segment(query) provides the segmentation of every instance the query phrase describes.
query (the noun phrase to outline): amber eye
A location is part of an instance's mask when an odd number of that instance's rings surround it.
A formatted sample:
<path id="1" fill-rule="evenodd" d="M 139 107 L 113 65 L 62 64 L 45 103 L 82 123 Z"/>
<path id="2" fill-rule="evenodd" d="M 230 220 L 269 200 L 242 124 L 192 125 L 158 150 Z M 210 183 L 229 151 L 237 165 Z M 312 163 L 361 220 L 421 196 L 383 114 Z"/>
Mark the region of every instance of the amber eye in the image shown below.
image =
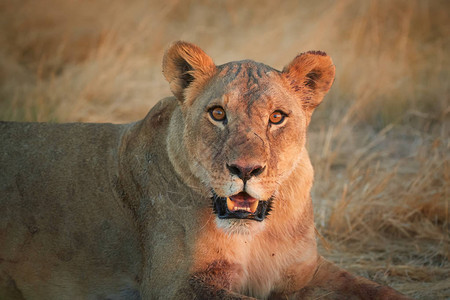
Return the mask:
<path id="1" fill-rule="evenodd" d="M 209 110 L 210 115 L 213 120 L 218 121 L 224 121 L 226 117 L 226 115 L 224 109 L 221 107 L 217 106 Z"/>
<path id="2" fill-rule="evenodd" d="M 284 120 L 286 115 L 279 111 L 275 111 L 270 115 L 269 120 L 271 124 L 281 124 Z"/>

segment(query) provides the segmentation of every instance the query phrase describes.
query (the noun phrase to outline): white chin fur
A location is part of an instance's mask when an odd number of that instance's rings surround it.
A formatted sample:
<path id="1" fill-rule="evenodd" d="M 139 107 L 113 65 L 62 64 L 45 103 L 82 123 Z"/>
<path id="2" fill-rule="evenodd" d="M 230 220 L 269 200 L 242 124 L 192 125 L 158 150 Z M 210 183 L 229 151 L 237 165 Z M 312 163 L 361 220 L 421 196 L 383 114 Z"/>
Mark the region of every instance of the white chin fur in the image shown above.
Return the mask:
<path id="1" fill-rule="evenodd" d="M 264 221 L 260 222 L 252 220 L 240 219 L 220 219 L 216 216 L 216 224 L 218 228 L 222 230 L 226 233 L 230 235 L 252 235 L 256 234 L 260 232 L 264 229 L 265 225 Z"/>

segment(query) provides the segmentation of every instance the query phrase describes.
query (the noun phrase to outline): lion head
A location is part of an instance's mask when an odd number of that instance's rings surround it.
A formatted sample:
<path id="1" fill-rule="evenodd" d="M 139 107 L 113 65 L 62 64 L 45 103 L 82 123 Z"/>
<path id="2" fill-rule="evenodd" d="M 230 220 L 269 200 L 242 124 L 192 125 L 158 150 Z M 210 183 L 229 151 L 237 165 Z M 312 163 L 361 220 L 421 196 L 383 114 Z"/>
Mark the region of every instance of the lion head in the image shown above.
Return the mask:
<path id="1" fill-rule="evenodd" d="M 213 202 L 213 211 L 217 216 L 217 225 L 227 231 L 252 226 L 261 227 L 272 206 L 272 202 L 276 201 L 279 189 L 301 161 L 301 154 L 305 149 L 306 132 L 313 110 L 318 106 L 333 83 L 335 70 L 332 60 L 323 52 L 308 52 L 299 55 L 280 72 L 266 65 L 249 60 L 232 62 L 217 66 L 213 63 L 212 59 L 196 46 L 185 42 L 177 42 L 167 50 L 163 63 L 163 72 L 170 85 L 171 90 L 179 102 L 179 113 L 173 117 L 169 135 L 168 150 L 171 161 L 177 171 L 187 183 L 198 187 L 210 196 Z"/>

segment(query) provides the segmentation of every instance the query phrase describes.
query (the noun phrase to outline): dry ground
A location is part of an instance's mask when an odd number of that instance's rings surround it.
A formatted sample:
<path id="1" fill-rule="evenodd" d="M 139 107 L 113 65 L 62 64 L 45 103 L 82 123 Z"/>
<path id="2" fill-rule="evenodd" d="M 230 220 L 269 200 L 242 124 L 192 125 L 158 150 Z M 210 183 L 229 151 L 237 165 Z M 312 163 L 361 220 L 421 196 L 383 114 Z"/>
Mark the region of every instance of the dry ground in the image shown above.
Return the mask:
<path id="1" fill-rule="evenodd" d="M 309 148 L 316 171 L 316 181 L 313 193 L 318 231 L 323 236 L 321 244 L 323 254 L 352 271 L 390 285 L 411 296 L 422 299 L 450 299 L 449 209 L 450 189 L 450 91 L 449 87 L 450 5 L 449 1 L 385 0 L 291 1 L 197 1 L 39 0 L 0 0 L 0 120 L 127 122 L 142 118 L 155 102 L 170 93 L 161 73 L 161 58 L 164 50 L 170 42 L 181 39 L 197 43 L 220 64 L 232 60 L 250 58 L 280 69 L 300 52 L 315 49 L 324 50 L 332 56 L 337 67 L 337 77 L 331 92 L 315 114 L 310 131 Z"/>

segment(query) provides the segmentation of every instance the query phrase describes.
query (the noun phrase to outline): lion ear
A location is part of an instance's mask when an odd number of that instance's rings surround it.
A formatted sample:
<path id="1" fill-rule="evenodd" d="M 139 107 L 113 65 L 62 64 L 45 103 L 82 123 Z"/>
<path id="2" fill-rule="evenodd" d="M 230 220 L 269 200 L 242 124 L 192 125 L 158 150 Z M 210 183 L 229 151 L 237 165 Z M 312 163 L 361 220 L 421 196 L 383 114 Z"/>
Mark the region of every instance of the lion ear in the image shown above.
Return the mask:
<path id="1" fill-rule="evenodd" d="M 186 96 L 186 89 L 191 88 L 198 91 L 202 85 L 216 73 L 216 67 L 211 58 L 201 49 L 195 45 L 185 42 L 179 41 L 172 44 L 165 53 L 163 60 L 163 73 L 170 86 L 171 91 L 180 101 L 184 101 Z"/>
<path id="2" fill-rule="evenodd" d="M 304 108 L 311 111 L 321 103 L 323 98 L 332 86 L 335 75 L 335 67 L 330 57 L 326 53 L 319 51 L 310 51 L 299 55 L 288 65 L 284 68 L 282 73 L 291 89 L 298 94 L 302 102 Z"/>

